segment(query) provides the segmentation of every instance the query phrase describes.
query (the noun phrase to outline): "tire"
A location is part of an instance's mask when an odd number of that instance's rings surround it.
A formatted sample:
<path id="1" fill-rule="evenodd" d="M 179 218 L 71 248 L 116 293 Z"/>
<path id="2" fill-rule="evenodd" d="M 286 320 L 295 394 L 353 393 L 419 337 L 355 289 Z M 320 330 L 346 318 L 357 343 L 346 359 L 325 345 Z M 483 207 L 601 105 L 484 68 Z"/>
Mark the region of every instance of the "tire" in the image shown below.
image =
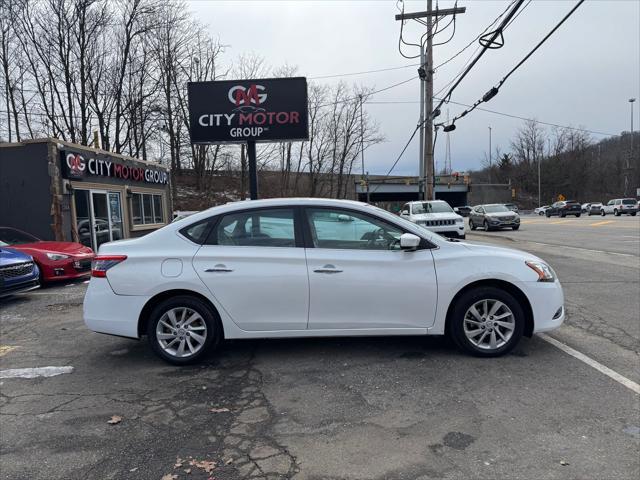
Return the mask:
<path id="1" fill-rule="evenodd" d="M 538 216 L 543 216 L 544 214 L 543 210 L 542 212 L 541 210 L 538 214 L 540 215 Z"/>
<path id="2" fill-rule="evenodd" d="M 519 342 L 523 334 L 525 322 L 524 312 L 518 301 L 510 294 L 504 290 L 494 287 L 477 287 L 466 292 L 456 299 L 448 322 L 448 333 L 455 344 L 462 350 L 473 355 L 481 357 L 494 357 L 504 355 L 513 349 Z M 496 313 L 502 315 L 510 313 L 506 318 L 502 319 L 502 325 L 494 326 L 490 326 L 494 320 L 490 320 L 483 310 L 484 300 L 487 300 L 487 305 L 491 310 L 492 302 L 500 302 L 505 308 L 500 306 Z M 487 338 L 484 332 L 498 328 L 498 334 L 493 334 L 496 341 L 496 348 L 490 348 L 491 337 Z M 472 306 L 476 306 L 476 310 L 481 318 L 485 317 L 485 321 L 477 321 L 475 316 L 470 311 Z M 478 335 L 473 335 L 475 323 L 482 323 L 482 327 L 478 326 Z M 506 341 L 501 338 L 499 332 L 505 337 Z M 503 325 L 511 325 L 510 330 Z M 484 334 L 484 339 L 480 340 Z"/>
<path id="3" fill-rule="evenodd" d="M 604 210 L 601 210 L 601 215 L 602 217 L 606 216 L 606 214 Z"/>
<path id="4" fill-rule="evenodd" d="M 633 212 L 629 214 L 632 216 L 636 216 L 636 213 L 638 212 Z"/>
<path id="5" fill-rule="evenodd" d="M 512 229 L 515 231 L 517 231 L 520 227 L 518 224 L 517 226 L 513 226 Z"/>
<path id="6" fill-rule="evenodd" d="M 546 217 L 549 218 L 551 217 L 551 212 L 547 212 L 549 211 L 545 212 Z"/>
<path id="7" fill-rule="evenodd" d="M 483 222 L 483 228 L 484 228 L 486 232 L 490 231 L 490 227 L 487 221 L 485 219 Z"/>
<path id="8" fill-rule="evenodd" d="M 577 219 L 578 218 L 581 216 L 581 213 L 578 213 L 575 215 Z"/>
<path id="9" fill-rule="evenodd" d="M 618 210 L 616 209 L 614 209 L 614 216 L 620 216 L 620 214 Z"/>
<path id="10" fill-rule="evenodd" d="M 477 227 L 476 227 L 471 218 L 469 218 L 469 224 L 470 230 L 475 231 Z"/>
<path id="11" fill-rule="evenodd" d="M 460 240 L 465 240 L 466 238 L 466 234 L 461 235 L 463 236 L 456 237 Z"/>
<path id="12" fill-rule="evenodd" d="M 163 301 L 154 308 L 149 316 L 147 326 L 148 339 L 154 353 L 164 360 L 174 365 L 186 365 L 199 361 L 206 355 L 213 345 L 217 345 L 222 336 L 222 332 L 218 317 L 205 302 L 196 297 L 185 295 L 180 295 Z M 176 328 L 171 334 L 169 327 L 174 323 L 169 312 L 173 312 L 174 319 L 180 326 L 180 321 L 189 321 L 194 313 L 200 317 L 190 322 L 191 328 Z M 178 356 L 180 346 L 188 351 L 190 344 L 194 349 L 194 353 Z M 205 339 L 196 346 L 192 342 L 196 335 Z M 172 335 L 174 340 L 170 338 L 164 340 L 158 339 L 158 334 Z M 171 341 L 177 341 L 177 348 L 168 348 Z M 180 318 L 182 311 L 186 311 L 185 315 Z M 173 334 L 180 332 L 182 336 Z M 164 347 L 161 341 L 165 341 Z"/>
<path id="13" fill-rule="evenodd" d="M 566 217 L 566 213 L 564 212 L 562 212 L 558 215 L 562 218 L 565 218 Z"/>

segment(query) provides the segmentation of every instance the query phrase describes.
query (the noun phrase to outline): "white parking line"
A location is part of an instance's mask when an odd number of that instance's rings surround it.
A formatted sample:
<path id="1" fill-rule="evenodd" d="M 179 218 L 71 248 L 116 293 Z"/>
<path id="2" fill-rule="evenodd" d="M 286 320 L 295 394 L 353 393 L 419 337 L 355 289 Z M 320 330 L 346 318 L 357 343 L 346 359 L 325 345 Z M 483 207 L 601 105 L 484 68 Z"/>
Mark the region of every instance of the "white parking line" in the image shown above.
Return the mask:
<path id="1" fill-rule="evenodd" d="M 0 370 L 0 378 L 4 379 L 7 378 L 29 378 L 27 379 L 42 377 L 50 377 L 74 372 L 74 367 L 70 366 L 64 366 L 60 367 L 56 366 L 49 366 L 45 367 L 25 368 Z"/>
<path id="2" fill-rule="evenodd" d="M 583 362 L 611 378 L 617 382 L 628 388 L 637 394 L 640 394 L 640 384 L 633 381 L 594 360 L 580 352 L 557 340 L 544 333 L 541 333 L 537 335 L 544 340 L 577 359 Z"/>

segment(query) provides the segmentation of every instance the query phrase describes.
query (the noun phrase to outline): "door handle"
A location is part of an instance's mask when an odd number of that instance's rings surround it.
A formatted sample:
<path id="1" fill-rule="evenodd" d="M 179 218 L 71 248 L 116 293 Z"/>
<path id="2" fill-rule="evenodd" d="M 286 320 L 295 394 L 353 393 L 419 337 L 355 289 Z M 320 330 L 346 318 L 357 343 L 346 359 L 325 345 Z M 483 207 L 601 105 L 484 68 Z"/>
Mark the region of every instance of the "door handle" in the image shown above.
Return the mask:
<path id="1" fill-rule="evenodd" d="M 226 267 L 226 265 L 222 264 L 217 264 L 212 268 L 206 269 L 205 272 L 210 273 L 214 272 L 221 273 L 233 272 L 233 270 Z"/>
<path id="2" fill-rule="evenodd" d="M 343 272 L 343 270 L 336 269 L 335 265 L 328 264 L 326 265 L 325 265 L 321 268 L 315 269 L 314 272 L 317 273 L 334 274 Z"/>

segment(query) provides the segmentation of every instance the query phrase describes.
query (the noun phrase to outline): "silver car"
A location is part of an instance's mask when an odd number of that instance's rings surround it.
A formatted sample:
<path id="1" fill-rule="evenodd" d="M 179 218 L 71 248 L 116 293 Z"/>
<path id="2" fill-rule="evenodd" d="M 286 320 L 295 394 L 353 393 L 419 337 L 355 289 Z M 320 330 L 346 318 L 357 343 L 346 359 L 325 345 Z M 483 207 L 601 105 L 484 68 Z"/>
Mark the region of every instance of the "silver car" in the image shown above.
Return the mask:
<path id="1" fill-rule="evenodd" d="M 472 231 L 478 228 L 482 228 L 486 231 L 503 228 L 511 228 L 514 230 L 518 230 L 520 226 L 520 219 L 519 214 L 514 212 L 503 204 L 488 204 L 484 205 L 479 205 L 473 208 L 469 216 L 469 226 Z"/>

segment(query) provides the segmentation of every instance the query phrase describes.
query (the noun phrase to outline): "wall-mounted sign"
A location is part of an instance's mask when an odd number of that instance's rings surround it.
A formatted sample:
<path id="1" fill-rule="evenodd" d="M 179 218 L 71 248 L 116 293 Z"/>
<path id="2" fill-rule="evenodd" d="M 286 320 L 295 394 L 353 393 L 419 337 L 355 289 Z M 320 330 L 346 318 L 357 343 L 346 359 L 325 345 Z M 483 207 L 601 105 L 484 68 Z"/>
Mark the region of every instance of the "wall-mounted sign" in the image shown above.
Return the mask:
<path id="1" fill-rule="evenodd" d="M 285 140 L 308 140 L 307 85 L 306 78 L 301 77 L 288 78 L 200 82 L 189 82 L 188 87 L 191 134 L 191 143 L 202 143 L 244 142 L 251 141 L 263 142 Z"/>
<path id="2" fill-rule="evenodd" d="M 63 177 L 68 179 L 79 180 L 83 180 L 94 177 L 104 177 L 117 179 L 122 181 L 152 184 L 168 184 L 168 171 L 150 166 L 140 166 L 135 163 L 105 155 L 97 154 L 82 153 L 66 150 L 61 151 L 61 152 L 61 161 Z"/>

